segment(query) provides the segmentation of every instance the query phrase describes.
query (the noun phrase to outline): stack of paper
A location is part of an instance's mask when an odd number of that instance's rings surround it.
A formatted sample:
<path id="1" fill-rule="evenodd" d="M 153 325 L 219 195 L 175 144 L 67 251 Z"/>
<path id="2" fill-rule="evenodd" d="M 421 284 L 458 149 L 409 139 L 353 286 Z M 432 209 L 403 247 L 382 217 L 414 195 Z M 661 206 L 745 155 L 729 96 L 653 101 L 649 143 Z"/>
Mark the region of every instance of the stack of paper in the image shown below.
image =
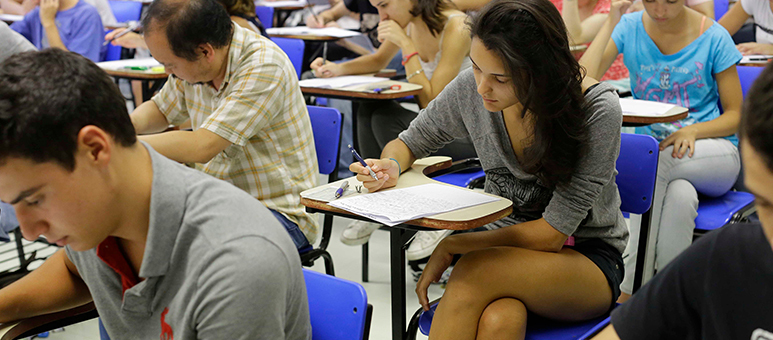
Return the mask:
<path id="1" fill-rule="evenodd" d="M 270 35 L 294 35 L 298 36 L 301 35 L 318 36 L 342 38 L 347 38 L 361 35 L 362 33 L 334 27 L 318 28 L 310 28 L 303 26 L 299 26 L 297 27 L 276 27 L 267 29 L 266 32 Z"/>
<path id="2" fill-rule="evenodd" d="M 765 64 L 772 60 L 773 59 L 773 55 L 744 55 L 739 63 L 744 64 Z"/>
<path id="3" fill-rule="evenodd" d="M 627 98 L 620 98 L 620 104 L 624 115 L 629 116 L 650 117 L 654 117 L 666 115 L 671 110 L 676 107 L 676 105 L 652 101 L 631 99 Z"/>
<path id="4" fill-rule="evenodd" d="M 0 21 L 4 21 L 8 23 L 11 23 L 23 20 L 24 17 L 21 15 L 4 14 L 0 14 Z"/>
<path id="5" fill-rule="evenodd" d="M 102 62 L 96 63 L 100 68 L 110 70 L 124 70 L 130 67 L 143 67 L 152 68 L 157 67 L 162 65 L 153 58 L 142 58 L 140 59 L 129 59 L 110 61 L 106 62 Z"/>
<path id="6" fill-rule="evenodd" d="M 256 6 L 269 7 L 277 8 L 278 7 L 302 7 L 307 5 L 307 0 L 287 0 L 285 1 L 256 1 L 255 4 Z"/>
<path id="7" fill-rule="evenodd" d="M 362 216 L 369 218 L 385 225 L 392 226 L 415 219 L 496 201 L 498 198 L 464 189 L 446 185 L 432 183 L 401 189 L 359 195 L 330 202 L 329 205 Z"/>
<path id="8" fill-rule="evenodd" d="M 342 88 L 385 81 L 386 79 L 384 78 L 368 76 L 340 76 L 342 77 L 307 79 L 298 82 L 301 87 L 328 88 Z"/>

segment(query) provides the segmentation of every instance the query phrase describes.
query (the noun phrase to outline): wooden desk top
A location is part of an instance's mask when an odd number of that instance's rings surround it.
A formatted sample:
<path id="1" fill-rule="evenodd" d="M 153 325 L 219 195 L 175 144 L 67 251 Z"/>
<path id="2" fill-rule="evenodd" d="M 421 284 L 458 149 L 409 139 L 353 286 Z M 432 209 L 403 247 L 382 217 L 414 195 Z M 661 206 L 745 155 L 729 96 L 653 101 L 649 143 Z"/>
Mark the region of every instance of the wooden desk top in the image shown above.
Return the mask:
<path id="1" fill-rule="evenodd" d="M 512 213 L 512 201 L 499 196 L 486 194 L 500 199 L 497 201 L 449 212 L 405 222 L 405 224 L 436 229 L 467 230 L 479 227 L 506 217 Z M 392 190 L 430 183 L 438 183 L 444 185 L 451 185 L 439 182 L 427 177 L 427 175 L 439 170 L 450 167 L 452 163 L 450 157 L 434 156 L 415 161 L 412 167 L 401 175 L 396 186 L 385 190 Z M 330 206 L 324 202 L 308 199 L 301 197 L 301 203 L 306 207 L 325 211 L 354 216 L 349 212 Z M 349 181 L 350 191 L 361 184 L 354 176 L 323 186 L 339 186 L 342 181 Z M 320 187 L 307 190 L 301 193 L 302 196 L 319 188 Z M 363 188 L 364 192 L 368 190 Z M 360 195 L 365 193 L 357 193 Z"/>
<path id="2" fill-rule="evenodd" d="M 306 41 L 336 41 L 342 39 L 338 37 L 329 36 L 311 35 L 304 35 L 298 34 L 300 35 L 284 34 L 269 34 L 270 37 L 272 37 L 298 39 Z"/>
<path id="3" fill-rule="evenodd" d="M 421 85 L 404 82 L 385 80 L 386 81 L 348 87 L 341 89 L 322 88 L 312 87 L 301 87 L 302 94 L 344 99 L 360 99 L 383 100 L 389 100 L 407 97 L 419 94 L 422 89 Z M 377 93 L 367 90 L 380 85 L 387 87 L 394 85 L 401 85 L 401 90 L 389 90 Z"/>
<path id="4" fill-rule="evenodd" d="M 88 304 L 68 310 L 39 316 L 14 322 L 0 324 L 0 340 L 13 340 L 31 336 L 53 329 L 59 328 L 76 323 L 95 318 L 97 315 L 93 302 Z"/>
<path id="5" fill-rule="evenodd" d="M 167 79 L 169 75 L 164 72 L 141 71 L 137 70 L 120 70 L 103 69 L 107 74 L 114 77 L 119 78 L 134 80 L 162 80 Z"/>
<path id="6" fill-rule="evenodd" d="M 623 125 L 648 125 L 658 123 L 664 123 L 677 121 L 686 118 L 688 115 L 688 109 L 680 106 L 676 106 L 670 110 L 663 115 L 643 116 L 623 115 Z"/>

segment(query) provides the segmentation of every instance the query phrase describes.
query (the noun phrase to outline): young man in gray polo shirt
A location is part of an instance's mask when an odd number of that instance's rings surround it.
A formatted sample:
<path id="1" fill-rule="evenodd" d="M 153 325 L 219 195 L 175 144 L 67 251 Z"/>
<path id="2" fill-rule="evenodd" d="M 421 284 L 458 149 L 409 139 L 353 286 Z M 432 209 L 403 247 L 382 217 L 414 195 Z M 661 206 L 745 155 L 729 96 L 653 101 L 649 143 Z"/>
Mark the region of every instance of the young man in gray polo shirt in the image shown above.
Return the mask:
<path id="1" fill-rule="evenodd" d="M 69 52 L 53 49 L 24 53 L 9 58 L 0 68 L 0 199 L 13 205 L 25 238 L 32 240 L 44 235 L 51 242 L 65 247 L 26 277 L 0 291 L 0 323 L 69 308 L 93 301 L 112 339 L 310 339 L 311 334 L 305 286 L 297 251 L 288 235 L 266 207 L 238 188 L 166 159 L 146 144 L 138 143 L 121 94 L 109 76 L 85 58 Z"/>

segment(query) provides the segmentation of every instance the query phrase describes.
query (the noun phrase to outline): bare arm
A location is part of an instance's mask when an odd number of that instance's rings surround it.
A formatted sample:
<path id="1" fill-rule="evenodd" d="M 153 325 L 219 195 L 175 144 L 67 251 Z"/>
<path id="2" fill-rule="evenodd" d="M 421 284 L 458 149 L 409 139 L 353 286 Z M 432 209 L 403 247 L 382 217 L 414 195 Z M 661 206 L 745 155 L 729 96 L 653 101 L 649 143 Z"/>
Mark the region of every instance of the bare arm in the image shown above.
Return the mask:
<path id="1" fill-rule="evenodd" d="M 80 277 L 75 266 L 69 259 L 62 248 L 54 254 L 38 268 L 16 282 L 0 290 L 0 322 L 7 322 L 69 309 L 88 303 L 92 300 L 89 290 Z"/>
<path id="2" fill-rule="evenodd" d="M 374 192 L 381 189 L 391 187 L 395 185 L 400 174 L 400 170 L 404 171 L 410 168 L 416 160 L 415 156 L 403 141 L 398 138 L 388 143 L 382 151 L 381 159 L 365 159 L 366 162 L 377 174 L 380 180 L 376 181 L 369 175 L 369 171 L 358 162 L 351 163 L 349 170 L 357 174 L 357 179 L 362 182 L 369 192 Z M 399 164 L 395 163 L 396 160 Z"/>
<path id="3" fill-rule="evenodd" d="M 743 25 L 750 16 L 746 13 L 739 0 L 739 2 L 730 8 L 730 10 L 717 22 L 722 26 L 732 35 L 736 33 Z"/>
<path id="4" fill-rule="evenodd" d="M 28 11 L 24 8 L 22 4 L 16 1 L 12 0 L 0 0 L 0 8 L 2 8 L 3 13 L 17 15 L 25 15 Z"/>
<path id="5" fill-rule="evenodd" d="M 139 139 L 149 144 L 158 152 L 168 158 L 181 163 L 206 163 L 233 143 L 208 130 L 204 129 L 197 129 L 194 131 L 172 131 L 151 135 L 140 136 Z"/>
<path id="6" fill-rule="evenodd" d="M 480 9 L 484 6 L 490 2 L 490 0 L 453 0 L 451 1 L 460 11 L 475 11 Z"/>
<path id="7" fill-rule="evenodd" d="M 134 110 L 130 117 L 137 134 L 146 134 L 162 132 L 168 128 L 169 124 L 166 118 L 159 109 L 156 103 L 149 99 Z"/>
<path id="8" fill-rule="evenodd" d="M 613 325 L 610 324 L 594 337 L 593 340 L 620 340 L 620 339 L 613 326 Z"/>
<path id="9" fill-rule="evenodd" d="M 713 1 L 709 1 L 691 6 L 687 6 L 694 10 L 701 13 L 706 16 L 712 19 L 715 19 L 714 5 Z"/>
<path id="10" fill-rule="evenodd" d="M 40 17 L 41 23 L 45 31 L 49 46 L 53 48 L 58 48 L 68 52 L 68 50 L 62 41 L 57 27 L 55 23 L 55 17 L 57 13 L 59 4 L 59 0 L 41 0 L 40 5 Z"/>
<path id="11" fill-rule="evenodd" d="M 612 41 L 611 36 L 615 26 L 619 21 L 619 16 L 610 15 L 588 48 L 579 61 L 580 65 L 584 67 L 587 71 L 587 76 L 596 79 L 601 79 L 612 64 L 619 53 L 616 44 Z"/>
<path id="12" fill-rule="evenodd" d="M 551 226 L 544 218 L 517 224 L 494 230 L 482 232 L 458 234 L 448 237 L 445 241 L 448 252 L 452 254 L 465 254 L 471 251 L 493 247 L 504 246 L 524 248 L 533 250 L 549 252 L 557 252 L 561 250 L 568 237 Z"/>
<path id="13" fill-rule="evenodd" d="M 342 17 L 349 14 L 350 12 L 345 6 L 344 1 L 340 1 L 329 9 L 322 12 L 316 15 L 316 19 L 313 15 L 309 15 L 306 20 L 307 26 L 311 28 L 320 28 L 324 27 L 327 23 L 336 21 Z"/>
<path id="14" fill-rule="evenodd" d="M 389 61 L 398 53 L 399 47 L 393 43 L 385 40 L 374 53 L 362 56 L 346 62 L 338 64 L 329 62 L 324 63 L 322 58 L 318 58 L 313 61 L 310 66 L 314 70 L 316 77 L 334 77 L 344 75 L 352 75 L 370 73 L 374 73 L 379 71 L 388 65 Z"/>
<path id="15" fill-rule="evenodd" d="M 595 14 L 583 20 L 580 19 L 578 4 L 578 0 L 563 0 L 562 17 L 566 25 L 568 35 L 572 44 L 583 44 L 592 41 L 603 25 L 607 17 L 607 14 Z"/>
<path id="16" fill-rule="evenodd" d="M 449 82 L 455 78 L 458 74 L 464 59 L 469 54 L 471 42 L 470 34 L 466 26 L 464 17 L 454 17 L 446 27 L 443 42 L 441 48 L 441 58 L 431 80 L 429 80 L 424 72 L 415 74 L 416 71 L 422 69 L 418 55 L 409 59 L 405 66 L 407 76 L 414 74 L 408 81 L 422 86 L 422 90 L 417 97 L 419 106 L 423 108 L 441 92 Z M 405 57 L 417 51 L 413 42 L 409 39 L 403 43 L 402 52 Z"/>

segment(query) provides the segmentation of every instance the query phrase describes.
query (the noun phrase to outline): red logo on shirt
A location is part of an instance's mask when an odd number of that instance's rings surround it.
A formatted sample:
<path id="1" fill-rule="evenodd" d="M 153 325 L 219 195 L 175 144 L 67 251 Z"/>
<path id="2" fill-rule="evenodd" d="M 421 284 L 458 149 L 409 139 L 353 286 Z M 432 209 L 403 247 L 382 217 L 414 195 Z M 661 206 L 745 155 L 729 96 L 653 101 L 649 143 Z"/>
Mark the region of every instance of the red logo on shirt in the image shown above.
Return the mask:
<path id="1" fill-rule="evenodd" d="M 173 332 L 171 326 L 165 322 L 165 317 L 168 313 L 169 311 L 168 307 L 162 311 L 160 322 L 161 320 L 161 331 L 160 340 L 173 340 Z"/>

